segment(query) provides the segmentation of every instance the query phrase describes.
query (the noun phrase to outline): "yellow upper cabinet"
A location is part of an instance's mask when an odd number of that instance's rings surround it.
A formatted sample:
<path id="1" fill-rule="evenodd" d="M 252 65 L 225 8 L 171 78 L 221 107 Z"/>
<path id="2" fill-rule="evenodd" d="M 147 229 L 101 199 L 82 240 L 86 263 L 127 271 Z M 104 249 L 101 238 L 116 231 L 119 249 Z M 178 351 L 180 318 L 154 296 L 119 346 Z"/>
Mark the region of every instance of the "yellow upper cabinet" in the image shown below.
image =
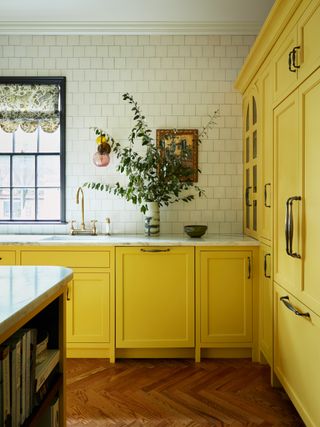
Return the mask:
<path id="1" fill-rule="evenodd" d="M 289 24 L 279 39 L 275 47 L 276 52 L 273 56 L 274 72 L 274 99 L 277 104 L 280 101 L 313 72 L 320 64 L 320 53 L 318 45 L 319 41 L 320 9 L 320 0 L 307 0 L 302 3 L 292 18 Z"/>
<path id="2" fill-rule="evenodd" d="M 296 22 L 292 22 L 290 26 L 287 27 L 280 37 L 274 49 L 275 52 L 272 56 L 272 62 L 274 70 L 274 87 L 273 98 L 275 102 L 283 99 L 290 91 L 294 89 L 297 84 L 298 72 L 294 64 L 296 64 L 298 52 L 295 49 L 295 63 L 293 60 L 293 48 L 298 46 L 297 43 L 297 31 Z M 295 21 L 297 21 L 296 17 Z"/>
<path id="3" fill-rule="evenodd" d="M 304 12 L 298 22 L 298 56 L 297 60 L 299 68 L 298 71 L 298 79 L 303 80 L 311 74 L 314 70 L 320 66 L 320 55 L 319 42 L 320 34 L 319 30 L 320 26 L 320 0 L 312 0 L 307 7 L 303 7 Z"/>
<path id="4" fill-rule="evenodd" d="M 116 252 L 116 348 L 177 348 L 194 346 L 194 247 L 117 247 Z"/>
<path id="5" fill-rule="evenodd" d="M 247 92 L 245 97 L 243 103 L 244 143 L 244 219 L 244 229 L 245 233 L 253 237 L 257 237 L 258 233 L 258 162 L 260 138 L 258 124 L 259 117 L 258 104 L 258 93 L 256 84 L 253 84 Z"/>

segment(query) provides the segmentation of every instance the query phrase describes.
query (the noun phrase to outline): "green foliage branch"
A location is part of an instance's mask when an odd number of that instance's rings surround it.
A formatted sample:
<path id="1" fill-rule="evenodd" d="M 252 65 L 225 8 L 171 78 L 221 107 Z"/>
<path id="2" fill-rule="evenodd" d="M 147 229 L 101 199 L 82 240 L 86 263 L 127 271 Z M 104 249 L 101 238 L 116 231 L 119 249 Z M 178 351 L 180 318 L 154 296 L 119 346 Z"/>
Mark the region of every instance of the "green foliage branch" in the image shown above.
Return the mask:
<path id="1" fill-rule="evenodd" d="M 205 193 L 199 186 L 194 184 L 191 179 L 193 172 L 192 168 L 186 166 L 185 162 L 190 156 L 190 149 L 186 147 L 179 150 L 179 154 L 176 153 L 175 144 L 175 134 L 170 135 L 171 144 L 159 147 L 155 144 L 145 118 L 139 105 L 129 93 L 124 93 L 122 99 L 130 104 L 133 115 L 134 125 L 129 135 L 129 146 L 123 147 L 112 138 L 110 138 L 112 151 L 120 161 L 116 170 L 128 176 L 128 182 L 125 186 L 118 182 L 113 185 L 93 182 L 87 182 L 83 185 L 90 189 L 105 191 L 121 197 L 135 204 L 139 204 L 141 212 L 145 213 L 147 209 L 146 202 L 156 202 L 161 206 L 181 201 L 188 202 L 192 201 L 197 194 L 201 198 Z M 199 142 L 201 142 L 201 136 L 206 136 L 209 129 L 214 126 L 217 115 L 217 110 L 200 133 Z M 134 148 L 138 141 L 145 147 L 145 154 L 141 155 Z M 96 135 L 103 134 L 101 129 L 95 128 Z M 193 192 L 187 192 L 192 188 Z"/>

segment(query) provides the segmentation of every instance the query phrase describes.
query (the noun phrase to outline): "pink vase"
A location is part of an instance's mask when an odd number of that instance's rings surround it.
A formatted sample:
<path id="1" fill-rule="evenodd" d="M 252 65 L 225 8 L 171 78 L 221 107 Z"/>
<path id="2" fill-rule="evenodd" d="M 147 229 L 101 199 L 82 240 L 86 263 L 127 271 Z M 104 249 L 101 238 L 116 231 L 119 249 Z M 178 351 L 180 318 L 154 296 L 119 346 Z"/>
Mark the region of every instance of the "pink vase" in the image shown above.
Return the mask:
<path id="1" fill-rule="evenodd" d="M 109 165 L 110 159 L 109 154 L 105 153 L 101 154 L 97 151 L 93 156 L 93 162 L 95 166 L 100 167 L 105 167 Z"/>

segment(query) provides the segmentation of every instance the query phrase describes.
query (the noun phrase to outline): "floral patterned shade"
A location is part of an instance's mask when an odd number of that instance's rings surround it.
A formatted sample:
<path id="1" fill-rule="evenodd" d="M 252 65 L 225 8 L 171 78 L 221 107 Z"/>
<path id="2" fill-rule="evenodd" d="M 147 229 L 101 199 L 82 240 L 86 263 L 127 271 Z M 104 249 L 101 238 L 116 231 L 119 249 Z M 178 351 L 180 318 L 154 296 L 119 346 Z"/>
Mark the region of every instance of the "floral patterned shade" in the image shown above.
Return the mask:
<path id="1" fill-rule="evenodd" d="M 60 90 L 58 85 L 20 84 L 0 84 L 0 126 L 5 132 L 10 133 L 17 131 L 19 124 L 23 131 L 29 133 L 33 132 L 40 126 L 44 132 L 52 133 L 57 129 L 60 123 L 59 98 L 59 92 Z"/>

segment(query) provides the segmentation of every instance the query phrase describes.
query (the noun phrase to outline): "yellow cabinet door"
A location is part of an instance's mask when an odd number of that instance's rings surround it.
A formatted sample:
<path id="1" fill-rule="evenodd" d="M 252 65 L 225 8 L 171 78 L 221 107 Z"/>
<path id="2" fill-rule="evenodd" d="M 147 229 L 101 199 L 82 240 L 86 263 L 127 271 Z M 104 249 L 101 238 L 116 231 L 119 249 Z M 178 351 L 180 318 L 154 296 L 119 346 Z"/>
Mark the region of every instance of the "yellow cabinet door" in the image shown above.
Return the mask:
<path id="1" fill-rule="evenodd" d="M 261 117 L 260 124 L 260 143 L 259 168 L 260 183 L 259 200 L 259 238 L 269 243 L 272 237 L 272 190 L 273 158 L 273 111 L 272 107 L 273 89 L 273 69 L 270 64 L 262 73 L 259 79 L 259 91 L 260 95 L 259 100 L 259 109 Z"/>
<path id="2" fill-rule="evenodd" d="M 299 67 L 298 72 L 299 80 L 303 81 L 307 77 L 320 65 L 319 33 L 320 23 L 320 0 L 312 0 L 311 2 L 305 10 L 298 23 L 298 41 Z"/>
<path id="3" fill-rule="evenodd" d="M 16 263 L 16 255 L 15 251 L 0 251 L 0 266 L 5 265 L 15 265 Z"/>
<path id="4" fill-rule="evenodd" d="M 257 237 L 258 233 L 258 161 L 260 137 L 258 133 L 258 96 L 255 83 L 250 88 L 244 100 L 243 106 L 244 124 L 245 122 L 243 139 L 244 143 L 244 196 L 244 229 L 245 233 L 253 237 Z"/>
<path id="5" fill-rule="evenodd" d="M 110 281 L 111 283 L 110 273 L 105 272 L 101 273 L 74 273 L 73 281 L 69 284 L 67 294 L 67 343 L 110 343 Z"/>
<path id="6" fill-rule="evenodd" d="M 292 197 L 301 197 L 301 159 L 299 137 L 298 91 L 295 91 L 278 106 L 274 111 L 274 280 L 281 285 L 295 294 L 300 290 L 301 282 L 301 259 L 294 254 L 301 254 L 301 200 L 292 199 Z M 293 227 L 288 226 L 293 223 Z"/>
<path id="7" fill-rule="evenodd" d="M 157 348 L 194 347 L 194 249 L 190 247 L 117 247 L 116 252 L 116 348 Z"/>
<path id="8" fill-rule="evenodd" d="M 232 251 L 224 252 L 199 250 L 197 265 L 200 282 L 196 285 L 200 287 L 200 344 L 211 343 L 252 343 L 252 293 L 253 289 L 252 280 L 252 253 L 249 251 Z"/>
<path id="9" fill-rule="evenodd" d="M 271 248 L 262 244 L 260 247 L 260 261 L 259 274 L 260 278 L 259 283 L 259 304 L 260 322 L 259 341 L 260 349 L 268 363 L 272 366 L 273 346 L 273 300 L 272 277 L 272 257 Z"/>
<path id="10" fill-rule="evenodd" d="M 320 426 L 320 407 L 319 403 L 320 389 L 320 371 L 318 368 L 320 357 L 320 318 L 286 291 L 279 286 L 275 285 L 274 311 L 275 311 L 274 327 L 275 331 L 274 352 L 274 370 L 276 374 L 307 426 L 312 426 L 316 427 Z M 310 317 L 297 315 L 289 309 L 289 303 L 292 308 L 298 310 L 301 314 L 309 313 Z"/>
<path id="11" fill-rule="evenodd" d="M 293 48 L 297 46 L 297 29 L 296 24 L 297 18 L 284 31 L 277 42 L 273 56 L 272 63 L 273 61 L 274 88 L 273 97 L 275 102 L 279 102 L 283 100 L 287 94 L 297 86 L 298 82 L 298 70 L 293 65 L 293 59 L 292 54 Z M 289 65 L 289 55 L 290 57 L 291 65 Z"/>
<path id="12" fill-rule="evenodd" d="M 299 90 L 300 94 L 301 138 L 303 165 L 303 181 L 304 185 L 302 197 L 303 201 L 303 242 L 302 249 L 303 271 L 303 281 L 301 285 L 300 293 L 296 295 L 298 298 L 319 315 L 320 315 L 320 288 L 319 284 L 320 276 L 320 264 L 319 260 L 320 248 L 320 192 L 319 188 L 320 184 L 320 143 L 319 139 L 320 131 L 320 121 L 319 117 L 320 105 L 320 69 L 302 84 Z"/>

